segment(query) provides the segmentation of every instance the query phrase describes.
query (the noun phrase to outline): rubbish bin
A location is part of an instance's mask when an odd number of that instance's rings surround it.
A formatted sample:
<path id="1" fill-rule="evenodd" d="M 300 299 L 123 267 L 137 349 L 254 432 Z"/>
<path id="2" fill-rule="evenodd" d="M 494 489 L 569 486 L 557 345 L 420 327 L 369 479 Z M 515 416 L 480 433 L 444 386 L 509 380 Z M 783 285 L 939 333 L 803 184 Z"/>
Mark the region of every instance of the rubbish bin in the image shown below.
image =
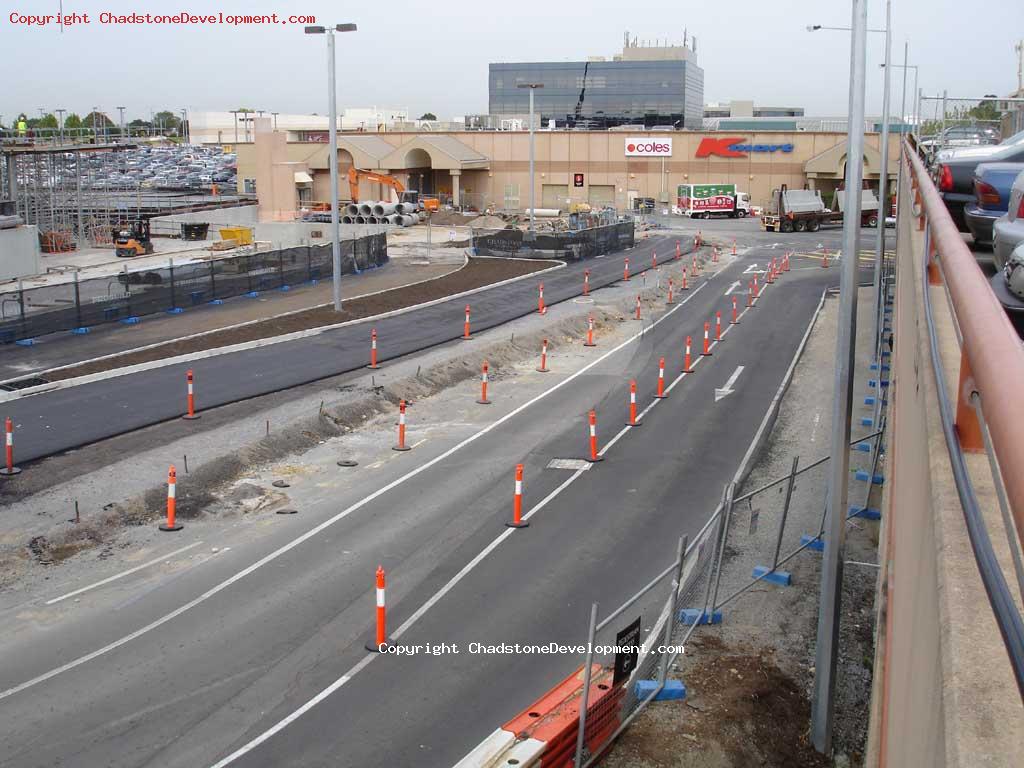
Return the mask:
<path id="1" fill-rule="evenodd" d="M 187 241 L 203 241 L 207 239 L 209 227 L 209 223 L 181 223 L 181 239 Z"/>

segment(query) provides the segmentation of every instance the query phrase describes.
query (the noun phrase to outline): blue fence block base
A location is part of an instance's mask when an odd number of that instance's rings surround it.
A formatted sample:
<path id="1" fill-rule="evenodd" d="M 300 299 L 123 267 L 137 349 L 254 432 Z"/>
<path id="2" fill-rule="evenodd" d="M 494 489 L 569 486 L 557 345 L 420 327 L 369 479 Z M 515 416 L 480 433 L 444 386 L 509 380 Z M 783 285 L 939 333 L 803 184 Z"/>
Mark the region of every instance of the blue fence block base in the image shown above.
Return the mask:
<path id="1" fill-rule="evenodd" d="M 855 473 L 855 479 L 859 481 L 869 481 L 870 477 L 869 473 L 865 470 L 857 470 Z"/>
<path id="2" fill-rule="evenodd" d="M 818 552 L 824 552 L 824 541 L 817 537 L 813 537 L 809 535 L 802 535 L 800 541 L 801 547 L 806 545 L 806 549 Z"/>
<path id="3" fill-rule="evenodd" d="M 866 453 L 871 451 L 871 445 L 866 442 L 862 442 L 855 445 L 855 450 Z"/>
<path id="4" fill-rule="evenodd" d="M 131 317 L 122 318 L 119 322 L 130 325 L 134 324 L 138 324 L 141 320 L 136 316 L 129 316 Z"/>
<path id="5" fill-rule="evenodd" d="M 91 331 L 89 327 L 80 327 L 71 330 L 71 333 L 77 335 L 82 335 L 87 334 Z"/>
<path id="6" fill-rule="evenodd" d="M 687 693 L 686 688 L 682 681 L 667 679 L 663 688 L 654 698 L 655 701 L 682 700 L 686 699 Z M 634 693 L 638 700 L 643 700 L 651 695 L 658 685 L 657 680 L 638 680 L 635 684 Z"/>
<path id="7" fill-rule="evenodd" d="M 864 404 L 867 405 L 874 405 L 876 402 L 876 398 L 873 396 L 866 396 L 864 399 Z"/>
<path id="8" fill-rule="evenodd" d="M 879 364 L 877 363 L 870 363 L 869 368 L 869 369 L 873 371 L 877 371 L 879 368 Z"/>
<path id="9" fill-rule="evenodd" d="M 224 304 L 223 300 L 219 299 L 214 299 L 209 302 L 209 304 L 219 306 Z"/>
<path id="10" fill-rule="evenodd" d="M 869 427 L 873 425 L 873 417 L 861 417 L 861 426 Z"/>
<path id="11" fill-rule="evenodd" d="M 35 340 L 31 338 L 16 340 L 14 344 L 21 346 L 32 346 L 35 344 Z"/>
<path id="12" fill-rule="evenodd" d="M 883 350 L 881 353 L 882 357 L 889 357 L 891 353 L 887 350 Z"/>
<path id="13" fill-rule="evenodd" d="M 319 279 L 312 279 L 308 282 L 313 286 L 318 285 L 319 281 Z"/>
<path id="14" fill-rule="evenodd" d="M 776 570 L 771 573 L 769 568 L 765 566 L 755 566 L 752 573 L 752 577 L 756 579 L 760 578 L 763 581 L 773 583 L 782 586 L 791 586 L 791 575 L 789 572 Z"/>
<path id="15" fill-rule="evenodd" d="M 285 292 L 290 291 L 291 289 L 289 285 L 281 285 L 279 289 L 280 291 Z"/>
<path id="16" fill-rule="evenodd" d="M 701 624 L 719 624 L 722 620 L 722 613 L 718 611 L 707 612 L 697 608 L 686 608 L 680 610 L 678 619 L 680 623 L 689 626 L 699 622 Z"/>
<path id="17" fill-rule="evenodd" d="M 250 298 L 257 298 L 259 295 L 259 291 L 252 291 L 245 294 L 245 295 Z"/>
<path id="18" fill-rule="evenodd" d="M 179 307 L 174 307 L 166 311 L 166 314 L 173 315 L 181 314 L 183 311 L 183 309 Z"/>
<path id="19" fill-rule="evenodd" d="M 862 507 L 852 506 L 849 509 L 849 517 L 858 517 L 870 520 L 881 520 L 881 514 L 879 510 L 874 508 L 866 508 Z"/>

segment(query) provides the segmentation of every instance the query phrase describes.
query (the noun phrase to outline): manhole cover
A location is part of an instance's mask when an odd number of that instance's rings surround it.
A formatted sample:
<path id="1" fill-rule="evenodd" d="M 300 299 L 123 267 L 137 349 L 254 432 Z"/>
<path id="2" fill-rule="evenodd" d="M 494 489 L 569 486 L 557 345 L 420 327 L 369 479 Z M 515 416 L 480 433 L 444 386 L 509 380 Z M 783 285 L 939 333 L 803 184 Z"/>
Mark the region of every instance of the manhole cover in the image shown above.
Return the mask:
<path id="1" fill-rule="evenodd" d="M 565 459 L 555 458 L 550 461 L 546 467 L 548 469 L 559 469 L 575 471 L 580 470 L 589 470 L 592 465 L 588 461 L 580 459 Z"/>
<path id="2" fill-rule="evenodd" d="M 291 487 L 289 483 L 283 480 L 275 480 L 272 484 L 273 487 L 280 488 L 286 488 Z"/>
<path id="3" fill-rule="evenodd" d="M 336 464 L 340 467 L 344 467 L 348 468 L 357 466 L 358 462 L 353 460 L 347 459 L 339 460 Z"/>

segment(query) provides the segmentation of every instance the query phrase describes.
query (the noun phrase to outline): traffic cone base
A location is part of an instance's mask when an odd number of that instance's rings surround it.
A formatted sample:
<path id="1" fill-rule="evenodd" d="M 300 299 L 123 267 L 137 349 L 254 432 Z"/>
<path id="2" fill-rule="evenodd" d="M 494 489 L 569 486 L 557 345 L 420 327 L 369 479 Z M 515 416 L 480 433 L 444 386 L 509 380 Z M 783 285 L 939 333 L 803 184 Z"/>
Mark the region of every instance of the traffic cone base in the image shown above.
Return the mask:
<path id="1" fill-rule="evenodd" d="M 478 404 L 492 404 L 492 401 L 488 399 L 477 399 L 476 402 Z"/>
<path id="2" fill-rule="evenodd" d="M 395 647 L 393 643 L 386 642 L 379 646 L 371 642 L 367 642 L 364 647 L 368 651 L 374 653 L 382 653 L 392 649 Z"/>
<path id="3" fill-rule="evenodd" d="M 0 475 L 7 476 L 11 476 L 19 474 L 22 472 L 21 468 L 14 466 L 9 469 L 5 467 L 0 468 Z"/>
<path id="4" fill-rule="evenodd" d="M 200 414 L 186 414 L 181 417 L 184 420 L 196 420 L 202 417 Z"/>
<path id="5" fill-rule="evenodd" d="M 505 523 L 505 527 L 516 528 L 524 528 L 529 527 L 529 523 L 522 521 L 518 523 L 510 521 Z"/>
<path id="6" fill-rule="evenodd" d="M 412 449 L 408 446 L 404 445 L 395 445 L 394 447 L 393 445 L 393 450 L 402 452 L 411 450 Z"/>
<path id="7" fill-rule="evenodd" d="M 163 523 L 158 526 L 159 530 L 167 532 L 173 532 L 178 531 L 183 529 L 183 525 L 179 523 L 175 522 L 175 525 L 170 526 L 165 523 Z"/>

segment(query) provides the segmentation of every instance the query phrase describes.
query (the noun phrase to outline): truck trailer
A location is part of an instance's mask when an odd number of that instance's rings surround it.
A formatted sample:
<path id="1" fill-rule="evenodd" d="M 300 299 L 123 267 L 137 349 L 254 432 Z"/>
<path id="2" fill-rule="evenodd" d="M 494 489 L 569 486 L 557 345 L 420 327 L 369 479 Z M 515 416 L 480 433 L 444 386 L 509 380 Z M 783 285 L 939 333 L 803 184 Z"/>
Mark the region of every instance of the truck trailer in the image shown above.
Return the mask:
<path id="1" fill-rule="evenodd" d="M 790 190 L 784 185 L 779 189 L 773 190 L 769 212 L 764 214 L 761 219 L 763 229 L 767 231 L 787 233 L 794 232 L 815 232 L 822 226 L 833 224 L 841 225 L 844 215 L 838 204 L 835 210 L 826 207 L 821 197 L 820 191 L 806 189 Z M 861 226 L 877 227 L 878 217 L 878 202 L 872 190 L 862 190 Z"/>
<path id="2" fill-rule="evenodd" d="M 694 218 L 710 218 L 714 216 L 727 216 L 731 218 L 744 217 L 751 214 L 750 198 L 748 193 L 737 191 L 735 184 L 684 184 L 678 186 L 676 203 L 673 209 L 673 213 Z"/>

